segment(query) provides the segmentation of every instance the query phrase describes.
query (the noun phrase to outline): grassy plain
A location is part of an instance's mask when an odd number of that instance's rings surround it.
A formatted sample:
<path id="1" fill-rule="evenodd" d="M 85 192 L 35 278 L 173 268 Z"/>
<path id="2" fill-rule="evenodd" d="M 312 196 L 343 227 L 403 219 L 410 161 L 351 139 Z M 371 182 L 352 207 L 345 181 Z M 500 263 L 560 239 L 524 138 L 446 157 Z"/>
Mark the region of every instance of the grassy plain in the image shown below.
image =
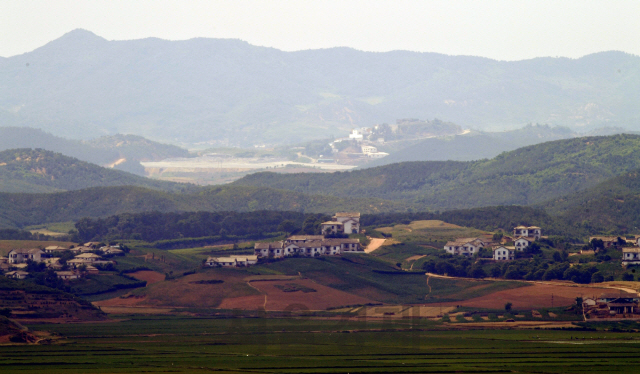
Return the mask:
<path id="1" fill-rule="evenodd" d="M 18 248 L 44 248 L 48 246 L 59 246 L 68 247 L 72 245 L 77 245 L 77 243 L 58 241 L 45 241 L 23 240 L 0 240 L 0 255 L 6 256 L 10 250 Z"/>
<path id="2" fill-rule="evenodd" d="M 4 346 L 0 358 L 0 371 L 16 373 L 98 373 L 163 372 L 186 373 L 215 372 L 288 373 L 450 373 L 501 373 L 508 372 L 531 373 L 573 373 L 596 372 L 636 373 L 640 359 L 637 355 L 640 344 L 640 336 L 637 332 L 532 330 L 444 330 L 445 326 L 438 323 L 419 320 L 316 320 L 305 318 L 205 318 L 158 316 L 154 317 L 134 317 L 117 323 L 51 324 L 30 325 L 31 330 L 48 330 L 65 337 L 57 344 L 40 346 L 26 345 Z"/>

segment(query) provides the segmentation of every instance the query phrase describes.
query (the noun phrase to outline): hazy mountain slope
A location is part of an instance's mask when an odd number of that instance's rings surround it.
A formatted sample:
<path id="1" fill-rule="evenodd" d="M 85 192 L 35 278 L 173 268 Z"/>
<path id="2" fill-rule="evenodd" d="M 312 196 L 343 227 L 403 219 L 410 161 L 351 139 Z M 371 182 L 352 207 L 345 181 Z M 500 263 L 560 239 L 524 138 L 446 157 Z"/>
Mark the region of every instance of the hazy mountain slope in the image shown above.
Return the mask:
<path id="1" fill-rule="evenodd" d="M 0 191 L 9 192 L 49 192 L 80 189 L 101 186 L 122 186 L 127 185 L 140 186 L 171 191 L 180 191 L 197 189 L 195 186 L 161 181 L 157 181 L 117 170 L 108 169 L 57 153 L 41 149 L 26 149 L 11 149 L 0 152 Z"/>
<path id="2" fill-rule="evenodd" d="M 42 130 L 26 127 L 0 127 L 0 151 L 18 148 L 40 148 L 55 152 L 84 161 L 104 166 L 116 164 L 113 168 L 143 174 L 143 168 L 138 161 L 157 161 L 173 157 L 189 157 L 189 151 L 173 145 L 158 143 L 139 136 L 118 134 L 85 141 L 73 140 L 55 136 Z"/>
<path id="3" fill-rule="evenodd" d="M 613 234 L 640 234 L 640 182 L 640 169 L 623 174 L 603 182 L 589 189 L 548 201 L 539 205 L 552 214 L 557 215 L 595 232 L 609 232 Z"/>
<path id="4" fill-rule="evenodd" d="M 463 161 L 469 161 L 495 157 L 503 152 L 510 151 L 526 146 L 537 144 L 549 141 L 570 138 L 577 135 L 569 129 L 562 127 L 550 127 L 546 125 L 529 126 L 521 129 L 503 132 L 473 132 L 462 135 L 426 139 L 416 144 L 398 151 L 384 158 L 369 163 L 364 167 L 372 167 L 408 161 L 444 161 L 448 160 Z"/>
<path id="5" fill-rule="evenodd" d="M 577 59 L 543 58 L 514 62 L 496 61 L 484 58 L 398 51 L 383 53 L 362 52 L 347 48 L 337 48 L 291 52 L 253 46 L 237 40 L 205 39 L 200 38 L 183 41 L 166 41 L 153 38 L 127 41 L 108 41 L 84 30 L 75 30 L 31 52 L 0 60 L 0 124 L 36 126 L 63 136 L 89 138 L 100 134 L 133 133 L 158 140 L 196 142 L 225 139 L 234 144 L 265 142 L 293 142 L 342 134 L 355 126 L 368 126 L 401 118 L 442 118 L 464 126 L 480 129 L 503 129 L 534 122 L 571 126 L 611 125 L 636 126 L 640 123 L 636 107 L 640 93 L 640 57 L 617 52 L 604 52 Z"/>
<path id="6" fill-rule="evenodd" d="M 307 195 L 295 192 L 253 187 L 225 186 L 207 188 L 197 193 L 171 193 L 138 187 L 126 186 L 122 187 L 102 187 L 57 193 L 37 194 L 15 193 L 0 193 L 0 227 L 18 227 L 49 222 L 59 222 L 75 220 L 85 217 L 104 217 L 117 214 L 151 211 L 171 212 L 178 211 L 246 211 L 269 210 L 330 213 L 341 210 L 351 210 L 366 213 L 406 211 L 406 206 L 401 203 L 376 199 L 356 198 L 348 199 L 317 195 Z"/>
<path id="7" fill-rule="evenodd" d="M 499 155 L 493 159 L 469 162 L 441 161 L 413 162 L 394 164 L 373 168 L 333 174 L 290 174 L 260 173 L 249 175 L 235 182 L 236 185 L 250 185 L 292 190 L 311 194 L 321 193 L 344 197 L 351 196 L 384 198 L 394 200 L 406 200 L 417 206 L 435 209 L 456 209 L 497 205 L 528 205 L 542 202 L 552 198 L 589 188 L 609 178 L 640 167 L 640 135 L 617 135 L 606 137 L 589 137 L 554 141 L 526 147 Z"/>

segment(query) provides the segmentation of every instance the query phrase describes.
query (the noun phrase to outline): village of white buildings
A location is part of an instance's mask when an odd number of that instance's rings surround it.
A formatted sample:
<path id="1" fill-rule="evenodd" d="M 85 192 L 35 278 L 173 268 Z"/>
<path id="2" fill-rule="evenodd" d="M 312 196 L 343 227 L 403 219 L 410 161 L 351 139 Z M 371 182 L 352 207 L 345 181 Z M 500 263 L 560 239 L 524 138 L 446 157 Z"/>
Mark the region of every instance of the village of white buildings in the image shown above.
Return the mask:
<path id="1" fill-rule="evenodd" d="M 58 278 L 65 280 L 69 280 L 78 279 L 89 274 L 98 274 L 100 267 L 113 265 L 117 262 L 111 259 L 115 256 L 123 256 L 125 253 L 120 245 L 106 246 L 96 242 L 88 242 L 83 245 L 67 247 L 55 246 L 48 246 L 43 249 L 36 248 L 24 249 L 13 249 L 9 251 L 7 257 L 0 257 L 0 269 L 6 272 L 3 274 L 7 277 L 17 279 L 26 279 L 30 274 L 26 271 L 29 262 L 40 263 L 44 263 L 46 267 L 54 270 Z M 67 253 L 73 254 L 73 258 L 65 261 L 61 260 L 61 257 L 55 257 Z"/>
<path id="2" fill-rule="evenodd" d="M 260 258 L 265 259 L 271 258 L 276 259 L 293 256 L 316 257 L 327 255 L 332 256 L 339 255 L 343 253 L 365 253 L 359 239 L 343 238 L 336 238 L 336 236 L 360 233 L 360 213 L 346 212 L 339 212 L 334 215 L 331 221 L 323 222 L 320 227 L 322 235 L 293 235 L 282 241 L 268 242 L 259 242 L 255 244 L 253 256 L 239 256 L 209 257 L 206 261 L 207 266 L 222 266 L 226 267 L 247 266 L 256 264 Z"/>

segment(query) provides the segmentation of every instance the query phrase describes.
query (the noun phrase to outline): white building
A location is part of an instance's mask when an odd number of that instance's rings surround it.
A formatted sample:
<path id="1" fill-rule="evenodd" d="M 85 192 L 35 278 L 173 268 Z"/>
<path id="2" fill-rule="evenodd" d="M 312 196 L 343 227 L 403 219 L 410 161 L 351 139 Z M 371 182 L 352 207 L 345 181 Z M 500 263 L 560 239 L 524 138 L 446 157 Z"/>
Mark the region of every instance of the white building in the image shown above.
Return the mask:
<path id="1" fill-rule="evenodd" d="M 361 147 L 362 153 L 367 154 L 374 153 L 378 152 L 377 148 L 373 146 L 367 145 L 362 145 Z"/>
<path id="2" fill-rule="evenodd" d="M 264 258 L 270 255 L 274 258 L 279 258 L 297 255 L 309 257 L 315 257 L 325 255 L 340 255 L 341 253 L 358 252 L 363 252 L 359 239 L 344 239 L 340 238 L 332 239 L 326 239 L 322 238 L 318 240 L 298 240 L 292 241 L 288 240 L 284 247 L 278 248 L 281 242 L 267 243 L 256 243 L 254 251 L 256 256 Z M 275 248 L 275 251 L 270 252 L 271 248 Z M 266 247 L 270 251 L 264 251 Z"/>
<path id="3" fill-rule="evenodd" d="M 454 255 L 472 256 L 478 253 L 480 249 L 484 247 L 484 244 L 482 240 L 478 238 L 461 238 L 445 243 L 444 250 L 448 253 Z"/>
<path id="4" fill-rule="evenodd" d="M 255 255 L 236 255 L 238 256 L 215 257 L 208 257 L 205 264 L 209 266 L 236 267 L 255 265 L 258 261 L 258 257 Z"/>
<path id="5" fill-rule="evenodd" d="M 353 129 L 351 133 L 349 135 L 349 139 L 355 140 L 358 141 L 362 141 L 363 139 L 363 134 L 357 129 Z"/>
<path id="6" fill-rule="evenodd" d="M 515 250 L 522 251 L 535 241 L 535 239 L 534 238 L 526 237 L 520 237 L 514 241 L 515 246 Z"/>
<path id="7" fill-rule="evenodd" d="M 8 254 L 9 262 L 11 264 L 16 264 L 25 263 L 30 260 L 36 262 L 41 262 L 41 257 L 43 254 L 43 250 L 37 249 L 15 249 L 11 250 Z"/>
<path id="8" fill-rule="evenodd" d="M 513 260 L 515 257 L 515 252 L 516 248 L 514 247 L 498 246 L 493 249 L 493 259 L 497 261 L 506 261 Z"/>
<path id="9" fill-rule="evenodd" d="M 542 236 L 541 232 L 541 228 L 536 226 L 523 226 L 521 225 L 514 228 L 514 237 L 526 237 L 533 238 L 537 241 Z"/>
<path id="10" fill-rule="evenodd" d="M 344 232 L 344 226 L 341 222 L 335 221 L 330 221 L 326 222 L 321 223 L 321 232 L 326 235 L 335 234 Z"/>
<path id="11" fill-rule="evenodd" d="M 360 232 L 360 213 L 356 212 L 337 212 L 333 217 L 333 221 L 340 222 L 343 226 L 343 232 L 346 234 L 356 234 Z"/>
<path id="12" fill-rule="evenodd" d="M 638 247 L 626 247 L 622 249 L 623 256 L 622 257 L 622 264 L 623 266 L 632 265 L 640 265 L 640 248 Z"/>

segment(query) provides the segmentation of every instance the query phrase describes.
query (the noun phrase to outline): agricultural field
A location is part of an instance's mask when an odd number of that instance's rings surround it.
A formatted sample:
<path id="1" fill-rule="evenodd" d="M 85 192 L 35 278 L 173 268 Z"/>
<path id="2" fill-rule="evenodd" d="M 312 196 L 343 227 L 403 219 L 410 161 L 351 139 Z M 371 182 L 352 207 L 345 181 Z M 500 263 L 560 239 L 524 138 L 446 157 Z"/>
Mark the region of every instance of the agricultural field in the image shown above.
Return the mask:
<path id="1" fill-rule="evenodd" d="M 0 256 L 6 256 L 11 249 L 22 248 L 44 248 L 48 246 L 59 246 L 68 247 L 72 245 L 77 245 L 77 243 L 61 241 L 47 241 L 25 240 L 0 240 Z"/>
<path id="2" fill-rule="evenodd" d="M 507 372 L 530 373 L 573 373 L 598 372 L 635 373 L 640 362 L 637 352 L 640 347 L 640 334 L 636 332 L 618 332 L 618 326 L 637 331 L 638 324 L 587 324 L 582 326 L 567 324 L 567 330 L 502 329 L 490 330 L 468 330 L 455 323 L 445 324 L 420 320 L 315 320 L 301 316 L 293 318 L 207 318 L 156 316 L 134 317 L 118 316 L 122 321 L 115 323 L 52 324 L 34 324 L 27 326 L 33 331 L 48 331 L 53 344 L 3 346 L 0 358 L 0 371 L 26 373 L 117 373 L 144 372 L 204 373 L 214 371 L 222 373 L 240 372 L 263 373 L 354 373 L 374 372 L 413 373 L 417 372 L 496 373 Z"/>

